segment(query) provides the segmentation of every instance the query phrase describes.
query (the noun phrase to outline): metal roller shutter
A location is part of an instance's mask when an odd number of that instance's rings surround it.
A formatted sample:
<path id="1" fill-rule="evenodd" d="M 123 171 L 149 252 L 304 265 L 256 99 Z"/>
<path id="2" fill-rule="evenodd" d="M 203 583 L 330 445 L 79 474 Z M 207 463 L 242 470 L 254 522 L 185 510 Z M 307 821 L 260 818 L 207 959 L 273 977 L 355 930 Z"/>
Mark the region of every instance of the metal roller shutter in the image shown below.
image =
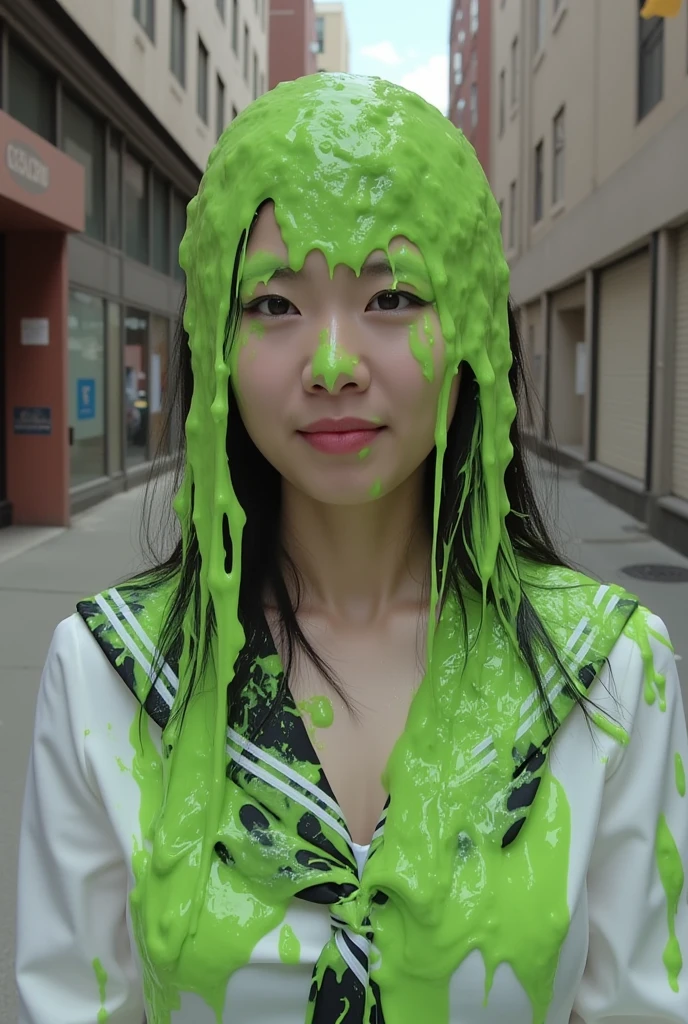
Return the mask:
<path id="1" fill-rule="evenodd" d="M 645 251 L 601 273 L 600 281 L 599 322 L 597 376 L 597 431 L 596 460 L 602 464 L 641 480 L 644 478 L 646 461 L 649 372 L 650 270 L 649 251 Z"/>
<path id="2" fill-rule="evenodd" d="M 677 262 L 676 315 L 676 337 L 674 381 L 672 484 L 672 492 L 678 496 L 688 500 L 688 226 L 679 231 Z"/>

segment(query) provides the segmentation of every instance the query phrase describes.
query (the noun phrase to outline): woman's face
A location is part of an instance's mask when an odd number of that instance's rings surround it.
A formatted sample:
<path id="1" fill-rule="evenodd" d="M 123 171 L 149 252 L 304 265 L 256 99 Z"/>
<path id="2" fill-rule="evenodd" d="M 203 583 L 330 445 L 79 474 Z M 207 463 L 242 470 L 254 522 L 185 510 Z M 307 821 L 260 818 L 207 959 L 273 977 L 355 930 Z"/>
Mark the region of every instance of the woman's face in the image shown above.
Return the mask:
<path id="1" fill-rule="evenodd" d="M 325 504 L 356 505 L 393 491 L 417 471 L 433 448 L 439 398 L 445 374 L 445 349 L 427 272 L 417 249 L 407 239 L 396 238 L 389 247 L 397 272 L 397 286 L 384 252 L 370 253 L 359 279 L 348 266 L 338 265 L 331 280 L 324 254 L 311 250 L 299 274 L 288 269 L 288 256 L 270 203 L 262 209 L 250 236 L 242 286 L 243 314 L 233 362 L 234 386 L 243 422 L 254 443 L 285 480 L 310 497 Z M 449 419 L 454 415 L 458 379 L 453 382 L 449 405 Z M 273 274 L 266 285 L 256 279 Z"/>

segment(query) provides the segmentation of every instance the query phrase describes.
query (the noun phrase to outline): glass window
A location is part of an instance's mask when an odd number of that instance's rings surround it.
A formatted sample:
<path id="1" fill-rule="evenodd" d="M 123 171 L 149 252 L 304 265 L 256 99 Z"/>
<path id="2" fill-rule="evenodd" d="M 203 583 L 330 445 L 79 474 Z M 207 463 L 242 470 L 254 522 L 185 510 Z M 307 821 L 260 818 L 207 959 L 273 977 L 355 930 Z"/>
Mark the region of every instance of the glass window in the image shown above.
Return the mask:
<path id="1" fill-rule="evenodd" d="M 173 277 L 180 281 L 184 281 L 184 273 L 179 265 L 178 255 L 180 246 L 186 227 L 186 203 L 180 195 L 175 192 L 172 198 L 172 235 L 173 257 Z"/>
<path id="2" fill-rule="evenodd" d="M 121 137 L 111 129 L 109 136 L 106 159 L 107 197 L 107 238 L 108 244 L 116 248 L 121 248 Z"/>
<path id="3" fill-rule="evenodd" d="M 156 453 L 167 454 L 167 443 L 162 447 L 168 372 L 169 337 L 169 321 L 164 317 L 152 315 L 150 319 L 150 377 L 149 400 L 150 407 L 149 418 L 149 449 L 152 458 Z"/>
<path id="4" fill-rule="evenodd" d="M 247 83 L 249 80 L 249 60 L 250 38 L 249 29 L 247 24 L 244 24 L 244 39 L 243 62 L 243 77 Z"/>
<path id="5" fill-rule="evenodd" d="M 10 45 L 9 50 L 8 73 L 8 96 L 7 111 L 9 115 L 51 143 L 55 143 L 55 86 L 53 77 L 22 50 Z"/>
<path id="6" fill-rule="evenodd" d="M 105 136 L 103 124 L 68 96 L 64 95 L 62 106 L 62 147 L 65 153 L 81 164 L 85 171 L 85 233 L 92 237 L 104 241 L 105 237 Z"/>
<path id="7" fill-rule="evenodd" d="M 122 416 L 123 412 L 122 393 L 122 348 L 121 325 L 121 307 L 117 302 L 107 302 L 107 365 L 106 369 L 107 381 L 107 448 L 108 456 L 107 467 L 110 474 L 120 472 L 123 468 L 122 439 Z"/>
<path id="8" fill-rule="evenodd" d="M 126 465 L 128 469 L 148 459 L 149 415 L 149 389 L 148 366 L 149 338 L 149 321 L 147 313 L 132 309 L 127 309 L 125 317 L 124 389 L 124 405 L 126 440 Z"/>
<path id="9" fill-rule="evenodd" d="M 643 118 L 663 99 L 664 57 L 664 17 L 654 17 L 649 19 L 639 18 L 638 92 L 638 121 Z M 640 7 L 643 7 L 643 0 L 640 0 Z"/>
<path id="10" fill-rule="evenodd" d="M 258 72 L 258 58 L 256 53 L 254 50 L 253 55 L 253 99 L 255 100 L 258 96 L 258 83 L 259 79 Z"/>
<path id="11" fill-rule="evenodd" d="M 70 289 L 68 320 L 69 419 L 70 431 L 70 485 L 75 486 L 104 476 L 106 471 L 105 454 L 105 312 L 103 300 L 87 293 Z"/>
<path id="12" fill-rule="evenodd" d="M 544 167 L 544 144 L 542 139 L 535 148 L 534 171 L 534 198 L 533 219 L 534 223 L 538 222 L 542 219 L 543 213 L 543 189 Z"/>
<path id="13" fill-rule="evenodd" d="M 501 70 L 499 78 L 499 134 L 500 138 L 504 134 L 505 126 L 506 83 L 506 74 L 504 69 Z"/>
<path id="14" fill-rule="evenodd" d="M 511 107 L 515 106 L 518 101 L 518 58 L 519 54 L 518 47 L 518 37 L 514 37 L 511 46 Z"/>
<path id="15" fill-rule="evenodd" d="M 545 0 L 532 0 L 533 6 L 533 53 L 536 54 L 543 48 L 545 40 Z"/>
<path id="16" fill-rule="evenodd" d="M 151 40 L 153 41 L 155 37 L 155 0 L 134 0 L 134 6 L 133 10 L 134 16 Z"/>
<path id="17" fill-rule="evenodd" d="M 260 75 L 260 95 L 263 95 L 265 92 L 265 76 L 263 72 L 261 72 Z"/>
<path id="18" fill-rule="evenodd" d="M 516 180 L 510 183 L 510 199 L 509 218 L 508 247 L 510 250 L 514 248 L 516 240 L 516 206 L 517 196 L 516 187 Z"/>
<path id="19" fill-rule="evenodd" d="M 236 119 L 238 116 L 238 111 L 236 107 L 237 106 L 232 105 L 232 120 Z"/>
<path id="20" fill-rule="evenodd" d="M 218 73 L 216 80 L 216 137 L 219 138 L 224 130 L 226 113 L 225 112 L 225 84 Z"/>
<path id="21" fill-rule="evenodd" d="M 172 5 L 171 9 L 170 64 L 170 69 L 182 86 L 186 86 L 186 9 L 182 0 L 171 0 Z"/>
<path id="22" fill-rule="evenodd" d="M 197 114 L 207 125 L 209 116 L 208 77 L 208 62 L 209 56 L 208 51 L 199 36 L 198 43 L 197 70 Z"/>
<path id="23" fill-rule="evenodd" d="M 148 173 L 143 164 L 132 154 L 127 151 L 124 161 L 124 200 L 125 222 L 125 250 L 127 254 L 143 263 L 148 263 L 149 256 L 148 205 Z"/>
<path id="24" fill-rule="evenodd" d="M 479 26 L 479 0 L 471 0 L 470 7 L 470 29 L 472 34 L 474 35 L 478 32 Z"/>
<path id="25" fill-rule="evenodd" d="M 564 195 L 564 171 L 565 149 L 565 109 L 563 106 L 553 119 L 553 191 L 552 198 L 554 204 L 563 201 Z"/>
<path id="26" fill-rule="evenodd" d="M 225 0 L 216 0 L 216 7 L 223 21 L 225 20 L 226 12 L 226 5 Z"/>
<path id="27" fill-rule="evenodd" d="M 232 47 L 235 53 L 238 57 L 239 49 L 239 15 L 238 0 L 232 0 Z"/>
<path id="28" fill-rule="evenodd" d="M 454 84 L 459 87 L 463 81 L 463 51 L 458 51 L 454 53 L 453 69 L 454 67 Z"/>
<path id="29" fill-rule="evenodd" d="M 317 16 L 315 26 L 316 30 L 317 52 L 323 54 L 325 46 L 325 20 L 324 16 Z"/>
<path id="30" fill-rule="evenodd" d="M 169 192 L 167 183 L 154 174 L 153 180 L 152 201 L 153 225 L 152 254 L 152 264 L 155 269 L 165 274 L 169 274 L 170 264 L 170 239 Z"/>

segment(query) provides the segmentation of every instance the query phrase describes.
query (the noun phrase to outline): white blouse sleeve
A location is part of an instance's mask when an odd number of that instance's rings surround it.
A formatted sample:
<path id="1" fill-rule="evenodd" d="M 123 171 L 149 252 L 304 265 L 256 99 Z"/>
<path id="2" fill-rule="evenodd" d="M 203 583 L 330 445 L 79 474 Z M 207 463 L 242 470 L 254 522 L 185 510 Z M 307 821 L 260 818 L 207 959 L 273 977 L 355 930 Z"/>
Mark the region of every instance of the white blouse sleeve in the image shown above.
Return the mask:
<path id="1" fill-rule="evenodd" d="M 37 706 L 20 838 L 18 889 L 17 974 L 20 1007 L 18 1024 L 92 1024 L 102 1018 L 110 1024 L 143 1024 L 144 1004 L 126 924 L 127 868 L 110 821 L 89 772 L 84 755 L 85 696 L 97 680 L 84 680 L 75 621 L 65 620 L 55 631 L 42 677 Z"/>
<path id="2" fill-rule="evenodd" d="M 635 643 L 627 669 L 632 679 L 614 679 L 612 685 L 626 707 L 625 694 L 632 695 L 630 742 L 610 759 L 598 828 L 587 879 L 589 911 L 589 951 L 571 1022 L 635 1024 L 688 1023 L 688 796 L 682 795 L 677 776 L 677 754 L 688 772 L 688 739 L 676 665 L 672 650 L 650 635 L 655 667 L 666 679 L 666 711 L 661 711 L 658 700 L 649 705 L 643 694 L 644 668 L 640 652 Z M 683 869 L 677 871 L 678 904 L 674 918 L 659 872 L 656 846 L 659 820 L 663 816 L 675 842 Z M 670 917 L 684 962 L 678 976 L 678 991 L 672 990 L 664 957 L 670 935 Z M 660 618 L 649 616 L 649 627 L 668 641 L 667 630 Z"/>

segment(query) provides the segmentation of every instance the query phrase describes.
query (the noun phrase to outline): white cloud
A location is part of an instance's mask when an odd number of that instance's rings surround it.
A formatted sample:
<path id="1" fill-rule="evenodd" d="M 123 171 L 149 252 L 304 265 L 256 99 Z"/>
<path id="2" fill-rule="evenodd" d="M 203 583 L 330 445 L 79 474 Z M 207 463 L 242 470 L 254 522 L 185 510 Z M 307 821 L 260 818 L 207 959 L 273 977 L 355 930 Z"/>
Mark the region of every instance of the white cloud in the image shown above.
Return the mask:
<path id="1" fill-rule="evenodd" d="M 400 56 L 392 42 L 387 40 L 379 43 L 362 47 L 360 51 L 362 55 L 370 58 L 386 65 L 392 66 L 397 65 L 403 62 L 403 58 Z"/>
<path id="2" fill-rule="evenodd" d="M 448 108 L 449 73 L 449 57 L 445 54 L 430 57 L 427 62 L 400 76 L 397 83 L 422 96 L 425 100 L 439 108 L 442 113 L 446 115 Z"/>

